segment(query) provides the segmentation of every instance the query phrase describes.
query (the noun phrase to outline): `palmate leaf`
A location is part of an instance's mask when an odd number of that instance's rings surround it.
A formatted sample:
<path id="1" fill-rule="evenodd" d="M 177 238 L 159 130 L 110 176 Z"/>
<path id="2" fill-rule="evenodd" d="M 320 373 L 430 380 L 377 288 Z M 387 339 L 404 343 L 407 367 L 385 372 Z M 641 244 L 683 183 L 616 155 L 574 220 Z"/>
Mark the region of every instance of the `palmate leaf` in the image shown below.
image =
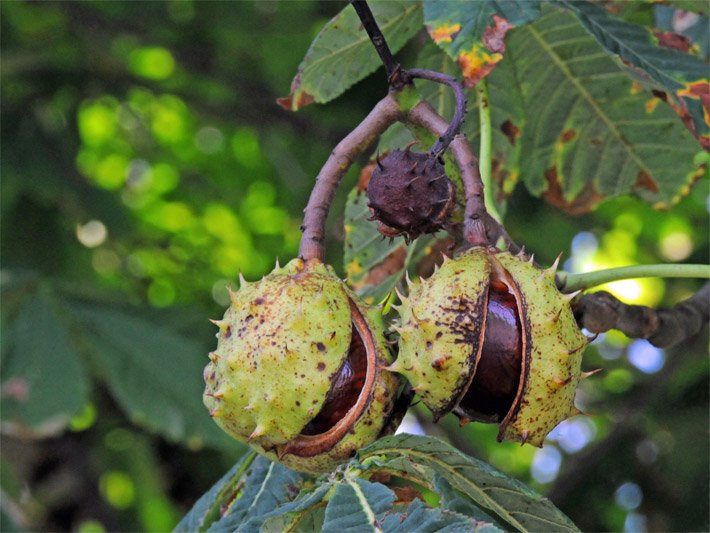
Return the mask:
<path id="1" fill-rule="evenodd" d="M 394 492 L 382 484 L 370 482 L 359 478 L 347 478 L 336 486 L 334 494 L 329 500 L 325 512 L 325 519 L 322 530 L 325 533 L 368 532 L 376 532 L 381 529 L 377 521 L 377 515 L 383 513 L 390 508 L 395 498 Z"/>
<path id="2" fill-rule="evenodd" d="M 214 424 L 201 402 L 203 389 L 202 370 L 205 364 L 204 351 L 201 345 L 172 331 L 122 311 L 88 303 L 74 303 L 69 308 L 81 329 L 89 351 L 106 383 L 119 404 L 134 422 L 152 431 L 158 432 L 170 440 L 184 442 L 191 446 L 210 445 L 235 450 L 242 446 L 229 437 Z"/>
<path id="3" fill-rule="evenodd" d="M 59 303 L 48 286 L 40 285 L 37 291 L 29 293 L 22 301 L 12 329 L 12 348 L 2 361 L 2 400 L 0 409 L 2 422 L 6 429 L 25 436 L 48 436 L 63 430 L 71 418 L 86 404 L 88 391 L 86 371 L 82 363 L 76 346 L 62 318 Z M 3 331 L 3 345 L 8 345 L 7 331 Z"/>
<path id="4" fill-rule="evenodd" d="M 648 29 L 616 19 L 605 10 L 587 1 L 556 0 L 557 4 L 571 10 L 579 19 L 585 28 L 607 51 L 617 55 L 626 62 L 647 74 L 646 81 L 651 81 L 655 87 L 666 92 L 674 98 L 680 100 L 690 115 L 698 135 L 710 144 L 710 85 L 708 81 L 708 66 L 699 58 L 689 54 L 658 46 L 656 39 Z"/>
<path id="5" fill-rule="evenodd" d="M 334 99 L 354 84 L 376 70 L 381 63 L 354 9 L 348 4 L 338 15 L 328 22 L 316 37 L 302 62 L 292 83 L 290 93 L 287 97 L 279 99 L 280 105 L 287 109 L 295 111 L 312 102 L 323 103 Z M 401 0 L 370 1 L 371 10 L 393 53 L 397 52 L 413 36 L 421 29 L 421 3 Z"/>
<path id="6" fill-rule="evenodd" d="M 398 506 L 378 517 L 378 522 L 383 532 L 392 533 L 410 533 L 415 531 L 419 533 L 462 532 L 489 533 L 496 533 L 504 531 L 491 524 L 466 515 L 439 508 L 429 508 L 420 499 L 416 499 L 407 507 Z"/>
<path id="7" fill-rule="evenodd" d="M 383 438 L 358 453 L 358 459 L 365 468 L 382 469 L 389 472 L 401 472 L 430 486 L 435 486 L 435 476 L 441 476 L 454 488 L 471 498 L 476 505 L 491 513 L 517 531 L 578 531 L 572 522 L 548 500 L 521 483 L 494 469 L 489 465 L 466 455 L 447 444 L 435 438 L 402 434 Z"/>
<path id="8" fill-rule="evenodd" d="M 191 509 L 173 530 L 177 532 L 187 532 L 204 531 L 214 522 L 220 518 L 223 509 L 228 509 L 230 504 L 234 502 L 243 489 L 243 480 L 246 471 L 256 457 L 256 452 L 248 452 L 241 459 L 195 503 Z"/>
<path id="9" fill-rule="evenodd" d="M 301 484 L 305 476 L 290 470 L 279 464 L 271 461 L 259 455 L 247 469 L 244 481 L 244 487 L 239 497 L 222 516 L 219 520 L 211 524 L 207 531 L 214 532 L 229 532 L 237 530 L 248 521 L 252 521 L 252 525 L 244 530 L 259 530 L 254 523 L 284 503 L 292 501 L 299 493 Z"/>
<path id="10" fill-rule="evenodd" d="M 449 56 L 457 61 L 464 75 L 466 85 L 471 86 L 490 73 L 502 58 L 505 51 L 505 34 L 513 27 L 536 19 L 540 13 L 540 0 L 424 0 L 424 22 L 431 37 Z"/>
<path id="11" fill-rule="evenodd" d="M 502 187 L 508 191 L 519 178 L 534 195 L 542 195 L 551 203 L 571 213 L 584 213 L 608 197 L 632 193 L 658 206 L 672 205 L 688 192 L 689 186 L 703 171 L 693 164 L 693 157 L 700 150 L 697 143 L 668 106 L 636 85 L 607 53 L 582 27 L 576 16 L 555 8 L 546 8 L 542 17 L 535 22 L 513 30 L 509 35 L 506 57 L 490 77 L 493 128 L 506 131 L 514 150 L 501 156 L 509 158 L 502 162 L 506 179 Z"/>

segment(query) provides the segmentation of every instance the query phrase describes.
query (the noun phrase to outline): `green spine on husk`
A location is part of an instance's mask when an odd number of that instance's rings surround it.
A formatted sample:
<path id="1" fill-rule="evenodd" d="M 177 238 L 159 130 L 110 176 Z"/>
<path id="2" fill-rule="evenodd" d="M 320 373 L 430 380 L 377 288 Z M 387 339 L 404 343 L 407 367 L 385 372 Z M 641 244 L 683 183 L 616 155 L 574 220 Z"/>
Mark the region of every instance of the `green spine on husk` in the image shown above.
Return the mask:
<path id="1" fill-rule="evenodd" d="M 282 444 L 294 438 L 320 410 L 331 384 L 330 377 L 339 369 L 348 353 L 351 332 L 350 311 L 348 296 L 341 283 L 327 266 L 319 263 L 306 266 L 302 260 L 294 259 L 282 268 L 277 268 L 257 283 L 243 283 L 238 291 L 230 293 L 232 303 L 219 323 L 218 344 L 205 371 L 206 379 L 216 370 L 215 381 L 208 378 L 204 401 L 216 421 L 225 431 L 241 440 L 249 438 L 256 443 Z"/>
<path id="2" fill-rule="evenodd" d="M 394 328 L 400 334 L 398 359 L 388 368 L 404 375 L 437 419 L 451 411 L 464 420 L 465 416 L 456 409 L 464 395 L 477 393 L 470 389 L 483 347 L 487 299 L 492 276 L 510 285 L 516 299 L 522 339 L 521 372 L 517 394 L 500 425 L 499 440 L 515 440 L 541 446 L 546 435 L 563 419 L 580 413 L 573 402 L 580 376 L 582 355 L 588 341 L 577 325 L 570 306 L 571 295 L 564 295 L 557 290 L 555 283 L 556 264 L 546 270 L 540 270 L 527 257 L 475 246 L 452 260 L 448 260 L 428 279 L 413 284 L 408 297 L 402 297 L 402 305 L 398 307 L 402 326 Z"/>
<path id="3" fill-rule="evenodd" d="M 483 338 L 483 329 L 475 324 L 485 322 L 485 305 L 490 274 L 490 267 L 487 254 L 482 248 L 472 248 L 454 260 L 447 260 L 434 275 L 413 285 L 408 298 L 402 298 L 402 305 L 398 307 L 401 318 L 401 326 L 395 330 L 400 334 L 398 359 L 388 368 L 405 376 L 437 419 L 449 412 L 458 402 L 467 389 L 474 372 Z"/>
<path id="4" fill-rule="evenodd" d="M 282 268 L 278 267 L 259 282 L 251 283 L 242 282 L 239 291 L 230 292 L 231 303 L 222 320 L 213 321 L 219 326 L 217 349 L 210 354 L 210 361 L 203 372 L 206 385 L 203 400 L 215 422 L 234 438 L 252 445 L 256 450 L 297 470 L 313 473 L 327 471 L 348 459 L 359 448 L 376 439 L 391 411 L 399 384 L 398 377 L 381 369 L 391 362 L 379 309 L 366 307 L 335 274 L 331 267 L 315 260 L 307 263 L 295 258 Z M 354 322 L 352 313 L 358 313 L 369 332 L 377 363 L 369 372 L 373 372 L 374 386 L 361 414 L 339 442 L 311 457 L 301 449 L 298 456 L 289 452 L 289 445 L 304 441 L 303 429 L 317 416 L 324 404 L 333 381 L 348 356 Z"/>
<path id="5" fill-rule="evenodd" d="M 523 301 L 523 310 L 526 322 L 523 326 L 529 343 L 524 358 L 524 368 L 518 393 L 512 408 L 500 426 L 499 440 L 519 440 L 540 447 L 548 433 L 564 419 L 580 413 L 574 405 L 574 398 L 581 374 L 582 353 L 589 342 L 576 323 L 570 304 L 570 297 L 559 292 L 555 283 L 555 266 L 541 271 L 530 262 L 508 253 L 499 253 L 494 256 L 518 284 Z"/>

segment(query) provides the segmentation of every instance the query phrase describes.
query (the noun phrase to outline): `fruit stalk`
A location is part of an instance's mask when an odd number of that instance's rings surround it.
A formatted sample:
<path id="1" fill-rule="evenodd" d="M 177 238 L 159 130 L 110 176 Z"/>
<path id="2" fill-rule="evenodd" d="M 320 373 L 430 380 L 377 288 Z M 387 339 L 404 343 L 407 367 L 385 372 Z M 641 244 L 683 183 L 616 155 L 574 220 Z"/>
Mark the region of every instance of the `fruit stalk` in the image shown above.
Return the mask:
<path id="1" fill-rule="evenodd" d="M 394 96 L 390 94 L 381 100 L 360 124 L 347 135 L 334 149 L 319 173 L 304 212 L 304 221 L 301 228 L 303 233 L 300 244 L 299 255 L 303 260 L 317 259 L 323 261 L 325 257 L 325 224 L 334 196 L 340 181 L 352 164 L 355 158 L 396 121 L 402 118 L 403 114 Z"/>

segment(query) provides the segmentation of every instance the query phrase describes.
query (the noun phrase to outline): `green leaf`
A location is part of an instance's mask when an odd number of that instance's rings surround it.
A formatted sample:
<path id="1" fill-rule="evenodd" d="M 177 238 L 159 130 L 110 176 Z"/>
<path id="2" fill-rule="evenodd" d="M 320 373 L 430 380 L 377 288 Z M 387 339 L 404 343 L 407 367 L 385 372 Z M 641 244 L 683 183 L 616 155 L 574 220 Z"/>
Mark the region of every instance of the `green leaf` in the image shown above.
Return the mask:
<path id="1" fill-rule="evenodd" d="M 467 495 L 456 489 L 441 475 L 435 474 L 433 480 L 434 488 L 440 499 L 440 507 L 449 511 L 475 518 L 478 521 L 489 523 L 497 527 L 496 520 L 474 503 Z"/>
<path id="2" fill-rule="evenodd" d="M 390 533 L 412 533 L 465 532 L 490 533 L 496 533 L 504 531 L 492 525 L 478 521 L 474 518 L 439 508 L 429 508 L 420 499 L 415 499 L 407 508 L 389 511 L 378 517 L 383 532 Z"/>
<path id="3" fill-rule="evenodd" d="M 73 415 L 77 414 L 87 402 L 88 386 L 85 371 L 76 348 L 65 325 L 60 317 L 61 313 L 58 303 L 48 287 L 41 285 L 37 291 L 29 294 L 22 302 L 12 330 L 13 350 L 2 358 L 2 398 L 1 402 L 2 424 L 9 430 L 43 436 L 55 434 L 64 429 Z"/>
<path id="4" fill-rule="evenodd" d="M 192 508 L 175 527 L 174 531 L 181 532 L 205 531 L 211 524 L 220 518 L 222 508 L 226 509 L 233 503 L 244 488 L 239 485 L 247 469 L 256 457 L 256 452 L 248 452 L 216 483 L 196 502 Z"/>
<path id="5" fill-rule="evenodd" d="M 376 70 L 381 62 L 354 9 L 348 5 L 337 15 L 326 24 L 316 37 L 299 67 L 291 86 L 290 93 L 287 97 L 279 99 L 279 104 L 286 109 L 295 111 L 313 102 L 324 103 L 334 99 L 354 84 Z M 392 53 L 396 53 L 413 36 L 421 29 L 421 3 L 402 0 L 390 1 L 371 1 L 370 6 L 374 16 L 388 43 Z"/>
<path id="6" fill-rule="evenodd" d="M 305 476 L 290 470 L 275 462 L 270 461 L 262 456 L 258 456 L 247 469 L 244 487 L 239 497 L 218 522 L 213 523 L 208 530 L 212 532 L 225 531 L 235 531 L 247 520 L 253 521 L 270 514 L 275 508 L 284 503 L 292 500 L 298 495 L 301 484 Z M 258 527 L 251 527 L 246 530 L 258 530 Z"/>
<path id="7" fill-rule="evenodd" d="M 136 423 L 173 441 L 182 441 L 192 447 L 198 447 L 206 443 L 237 451 L 241 445 L 222 432 L 210 418 L 201 400 L 204 387 L 202 372 L 206 362 L 205 351 L 200 344 L 162 327 L 123 312 L 89 304 L 76 304 L 71 307 L 81 326 L 106 383 L 120 405 Z"/>
<path id="8" fill-rule="evenodd" d="M 698 135 L 710 141 L 710 125 L 708 117 L 710 102 L 700 100 L 710 94 L 710 85 L 708 81 L 708 66 L 698 57 L 675 50 L 659 46 L 656 39 L 648 29 L 616 19 L 605 10 L 587 1 L 556 0 L 558 4 L 570 10 L 577 16 L 584 26 L 608 52 L 618 55 L 622 60 L 647 73 L 651 81 L 660 89 L 680 100 L 691 116 Z"/>
<path id="9" fill-rule="evenodd" d="M 397 470 L 425 480 L 432 487 L 435 475 L 440 475 L 454 488 L 467 495 L 479 506 L 492 513 L 517 531 L 578 531 L 572 522 L 548 500 L 521 483 L 496 470 L 489 465 L 466 455 L 449 445 L 435 438 L 402 434 L 383 438 L 358 453 L 358 459 L 365 468 L 382 468 L 390 471 Z"/>
<path id="10" fill-rule="evenodd" d="M 382 484 L 370 482 L 359 478 L 347 478 L 337 485 L 334 494 L 329 500 L 325 512 L 325 520 L 323 526 L 323 533 L 363 532 L 380 530 L 376 516 L 390 508 L 395 498 L 394 492 Z"/>
<path id="11" fill-rule="evenodd" d="M 239 532 L 262 531 L 272 532 L 297 531 L 321 531 L 324 518 L 324 511 L 325 505 L 324 498 L 333 485 L 329 482 L 317 486 L 313 491 L 302 490 L 295 500 L 281 505 L 270 513 L 251 519 L 238 529 Z"/>
<path id="12" fill-rule="evenodd" d="M 443 0 L 424 0 L 424 22 L 430 36 L 449 56 L 457 61 L 464 75 L 466 86 L 472 86 L 489 74 L 503 57 L 505 50 L 505 34 L 513 27 L 536 19 L 540 13 L 540 0 L 469 0 L 465 1 Z"/>
<path id="13" fill-rule="evenodd" d="M 582 29 L 581 23 L 571 13 L 549 8 L 539 20 L 515 30 L 508 37 L 508 54 L 490 78 L 494 129 L 501 130 L 508 121 L 515 129 L 515 151 L 509 154 L 507 178 L 514 183 L 520 178 L 534 195 L 542 195 L 552 204 L 574 214 L 587 212 L 607 197 L 633 193 L 658 206 L 668 206 L 680 200 L 700 171 L 692 162 L 699 149 L 696 142 L 668 106 L 638 88 L 598 43 Z M 511 190 L 511 186 L 504 183 L 504 189 Z"/>

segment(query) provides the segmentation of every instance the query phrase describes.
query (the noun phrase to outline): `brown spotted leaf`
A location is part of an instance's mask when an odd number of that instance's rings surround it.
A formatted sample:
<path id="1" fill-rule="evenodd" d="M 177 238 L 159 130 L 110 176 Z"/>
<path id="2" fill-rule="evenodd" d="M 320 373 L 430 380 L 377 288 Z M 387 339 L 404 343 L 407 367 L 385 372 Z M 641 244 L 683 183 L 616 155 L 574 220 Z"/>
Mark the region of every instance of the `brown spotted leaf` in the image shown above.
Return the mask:
<path id="1" fill-rule="evenodd" d="M 710 85 L 708 81 L 709 68 L 701 59 L 693 55 L 680 51 L 685 43 L 679 41 L 680 36 L 669 34 L 654 35 L 651 31 L 641 26 L 618 20 L 605 10 L 588 1 L 557 0 L 558 4 L 568 9 L 577 16 L 586 30 L 609 52 L 619 57 L 629 68 L 631 73 L 643 82 L 650 83 L 654 88 L 665 92 L 680 109 L 690 117 L 693 131 L 705 146 L 710 147 Z"/>
<path id="2" fill-rule="evenodd" d="M 504 35 L 513 27 L 536 19 L 539 15 L 540 4 L 539 0 L 424 0 L 424 21 L 430 36 L 448 55 L 457 61 L 464 76 L 464 83 L 468 86 L 472 86 L 491 72 L 495 66 L 502 58 L 506 48 Z"/>
<path id="3" fill-rule="evenodd" d="M 533 194 L 544 196 L 550 203 L 574 214 L 588 212 L 605 198 L 632 193 L 659 207 L 670 206 L 688 193 L 690 184 L 700 176 L 704 169 L 697 165 L 706 157 L 696 141 L 668 105 L 629 78 L 625 70 L 587 33 L 574 15 L 556 8 L 547 7 L 538 21 L 512 30 L 508 36 L 506 57 L 489 78 L 494 139 L 494 174 L 500 173 L 498 194 L 508 194 L 518 180 L 522 180 Z"/>
<path id="4" fill-rule="evenodd" d="M 328 22 L 315 38 L 304 58 L 292 83 L 289 96 L 277 100 L 279 104 L 286 109 L 295 111 L 313 102 L 324 103 L 336 98 L 351 86 L 376 70 L 381 63 L 353 7 L 347 4 L 341 12 Z M 421 29 L 421 7 L 419 3 L 402 0 L 370 1 L 371 10 L 393 53 L 397 52 L 405 43 Z"/>

